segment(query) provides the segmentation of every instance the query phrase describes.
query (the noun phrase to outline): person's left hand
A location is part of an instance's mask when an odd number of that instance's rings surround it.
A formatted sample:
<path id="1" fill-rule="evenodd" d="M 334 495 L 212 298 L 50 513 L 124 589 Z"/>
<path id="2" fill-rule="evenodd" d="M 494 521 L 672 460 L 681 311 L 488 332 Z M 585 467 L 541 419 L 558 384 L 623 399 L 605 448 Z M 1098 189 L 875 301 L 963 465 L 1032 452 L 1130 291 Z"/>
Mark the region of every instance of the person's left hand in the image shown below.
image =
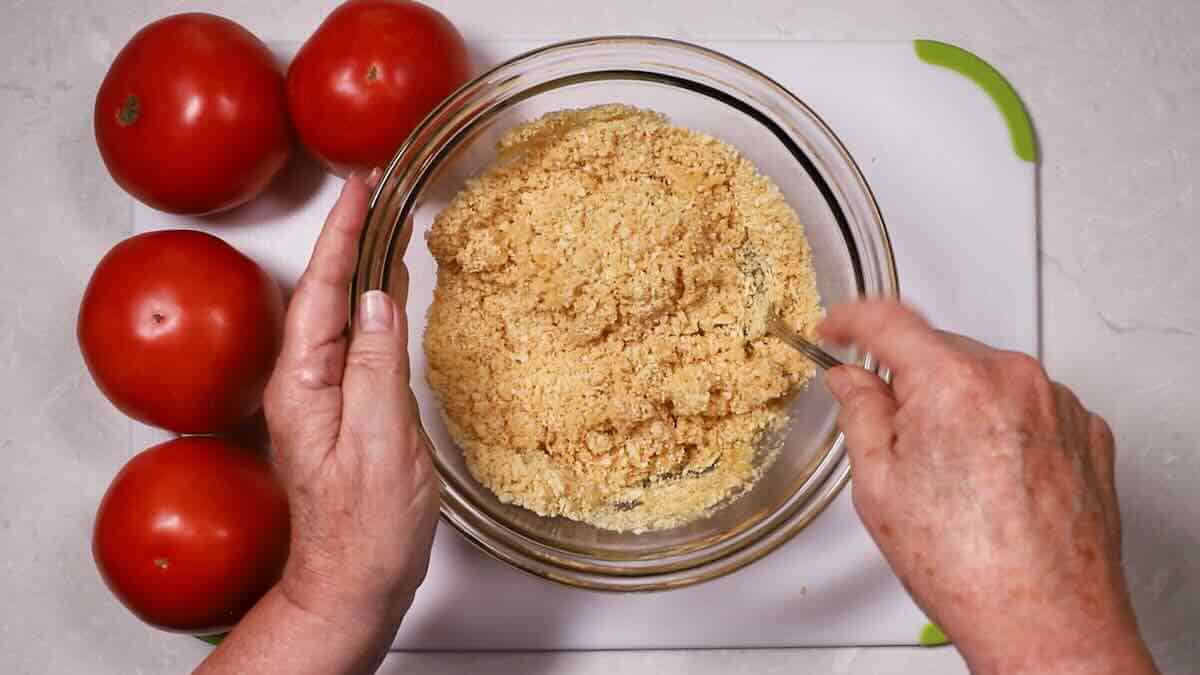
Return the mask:
<path id="1" fill-rule="evenodd" d="M 426 571 L 438 512 L 438 489 L 428 447 L 409 384 L 406 315 L 384 291 L 370 291 L 361 296 L 351 336 L 345 336 L 350 304 L 347 291 L 355 266 L 359 236 L 366 213 L 369 186 L 379 179 L 376 171 L 367 182 L 352 174 L 326 221 L 307 268 L 299 282 L 287 313 L 283 347 L 265 396 L 264 407 L 279 473 L 290 497 L 292 540 L 289 559 L 278 590 L 291 602 L 335 625 L 350 622 L 379 624 L 384 632 L 394 633 Z"/>

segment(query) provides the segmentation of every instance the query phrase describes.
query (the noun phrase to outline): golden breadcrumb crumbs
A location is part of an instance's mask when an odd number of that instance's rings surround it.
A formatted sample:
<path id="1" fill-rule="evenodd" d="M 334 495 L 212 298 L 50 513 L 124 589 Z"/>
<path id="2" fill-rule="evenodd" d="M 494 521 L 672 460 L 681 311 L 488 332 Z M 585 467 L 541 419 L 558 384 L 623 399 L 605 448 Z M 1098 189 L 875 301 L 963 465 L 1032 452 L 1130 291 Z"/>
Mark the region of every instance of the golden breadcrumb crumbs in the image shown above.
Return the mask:
<path id="1" fill-rule="evenodd" d="M 710 136 L 673 126 L 659 113 L 618 105 L 555 112 L 511 130 L 500 142 L 500 159 L 479 178 L 471 180 L 435 220 L 427 241 L 439 264 L 438 283 L 424 338 L 429 380 L 472 474 L 506 503 L 515 503 L 544 516 L 563 516 L 610 529 L 638 531 L 676 526 L 702 515 L 748 489 L 774 455 L 757 446 L 766 431 L 783 428 L 785 399 L 813 375 L 811 363 L 765 332 L 765 307 L 810 338 L 821 313 L 810 253 L 801 224 L 777 187 L 731 146 Z"/>

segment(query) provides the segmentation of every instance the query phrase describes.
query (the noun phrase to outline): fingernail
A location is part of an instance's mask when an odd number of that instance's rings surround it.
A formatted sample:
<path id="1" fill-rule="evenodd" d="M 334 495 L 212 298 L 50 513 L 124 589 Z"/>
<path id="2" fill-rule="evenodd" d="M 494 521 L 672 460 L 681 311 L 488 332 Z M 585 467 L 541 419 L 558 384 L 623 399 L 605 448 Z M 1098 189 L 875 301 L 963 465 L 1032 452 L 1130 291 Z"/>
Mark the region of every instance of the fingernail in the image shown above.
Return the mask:
<path id="1" fill-rule="evenodd" d="M 359 307 L 359 331 L 366 333 L 382 333 L 392 330 L 394 322 L 394 310 L 392 300 L 381 290 L 372 290 L 364 293 L 361 297 Z"/>
<path id="2" fill-rule="evenodd" d="M 375 167 L 370 172 L 366 180 L 366 184 L 371 187 L 375 187 L 378 183 L 382 175 L 382 171 L 379 167 Z"/>
<path id="3" fill-rule="evenodd" d="M 851 391 L 852 385 L 848 374 L 841 368 L 835 368 L 825 373 L 825 381 L 833 396 L 840 401 Z"/>

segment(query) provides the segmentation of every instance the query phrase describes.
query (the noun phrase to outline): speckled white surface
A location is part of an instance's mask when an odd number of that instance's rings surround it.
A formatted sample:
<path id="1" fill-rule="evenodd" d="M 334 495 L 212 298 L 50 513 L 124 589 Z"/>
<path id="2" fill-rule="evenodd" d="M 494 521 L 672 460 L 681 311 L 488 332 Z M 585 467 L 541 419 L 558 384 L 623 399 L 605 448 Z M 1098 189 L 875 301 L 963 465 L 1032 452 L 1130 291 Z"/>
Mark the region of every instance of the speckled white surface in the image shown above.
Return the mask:
<path id="1" fill-rule="evenodd" d="M 1125 555 L 1141 623 L 1166 672 L 1193 672 L 1200 659 L 1200 456 L 1196 411 L 1200 406 L 1200 268 L 1192 260 L 1200 245 L 1195 189 L 1200 167 L 1200 6 L 1194 0 L 1122 2 L 1110 0 L 834 1 L 800 3 L 776 0 L 747 3 L 634 0 L 582 3 L 542 0 L 460 1 L 435 3 L 470 36 L 545 38 L 611 32 L 653 33 L 684 38 L 898 39 L 932 37 L 956 42 L 987 58 L 1015 83 L 1032 114 L 1044 150 L 1042 212 L 1044 352 L 1049 369 L 1113 422 L 1120 448 L 1119 483 L 1126 526 Z M 227 14 L 268 39 L 303 39 L 332 3 L 265 0 L 256 3 L 46 0 L 0 3 L 0 187 L 7 232 L 0 253 L 0 665 L 3 673 L 185 673 L 208 649 L 190 638 L 157 634 L 143 627 L 112 600 L 93 570 L 88 544 L 91 516 L 108 480 L 125 459 L 127 425 L 91 385 L 74 345 L 73 322 L 78 297 L 95 261 L 131 228 L 129 200 L 110 183 L 91 139 L 91 98 L 113 54 L 142 23 L 176 11 L 202 9 Z M 919 673 L 942 675 L 966 671 L 953 650 L 829 649 L 700 652 L 392 655 L 381 672 L 394 673 Z"/>

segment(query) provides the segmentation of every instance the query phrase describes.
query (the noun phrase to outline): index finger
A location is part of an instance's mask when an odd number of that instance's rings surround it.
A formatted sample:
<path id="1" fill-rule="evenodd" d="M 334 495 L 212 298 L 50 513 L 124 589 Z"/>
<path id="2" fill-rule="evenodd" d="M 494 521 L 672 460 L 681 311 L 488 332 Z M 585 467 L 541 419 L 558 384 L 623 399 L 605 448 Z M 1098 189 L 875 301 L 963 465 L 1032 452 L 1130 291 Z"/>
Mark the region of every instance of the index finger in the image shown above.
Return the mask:
<path id="1" fill-rule="evenodd" d="M 283 355 L 301 354 L 320 346 L 341 339 L 348 320 L 349 308 L 348 289 L 356 266 L 359 238 L 365 220 L 369 195 L 368 183 L 353 173 L 346 181 L 338 199 L 327 217 L 308 264 L 298 283 L 287 314 Z"/>
<path id="2" fill-rule="evenodd" d="M 893 387 L 900 400 L 905 397 L 929 370 L 949 353 L 949 347 L 929 323 L 914 310 L 892 300 L 870 300 L 835 306 L 817 329 L 823 337 L 837 344 L 855 344 L 869 351 L 894 372 Z"/>

